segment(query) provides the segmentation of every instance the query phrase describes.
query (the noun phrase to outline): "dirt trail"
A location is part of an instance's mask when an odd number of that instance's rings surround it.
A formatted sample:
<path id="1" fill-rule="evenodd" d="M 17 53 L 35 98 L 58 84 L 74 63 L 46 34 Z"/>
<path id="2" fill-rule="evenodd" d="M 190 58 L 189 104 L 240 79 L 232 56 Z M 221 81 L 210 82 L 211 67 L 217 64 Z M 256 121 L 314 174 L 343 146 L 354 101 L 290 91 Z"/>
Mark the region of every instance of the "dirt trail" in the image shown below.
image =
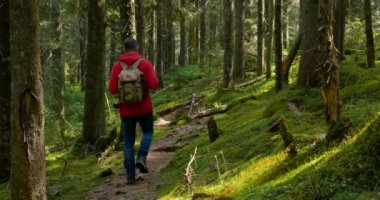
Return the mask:
<path id="1" fill-rule="evenodd" d="M 111 176 L 106 179 L 103 185 L 93 188 L 88 194 L 88 200 L 95 200 L 153 200 L 158 199 L 157 191 L 160 186 L 159 183 L 159 173 L 162 168 L 166 166 L 175 154 L 175 150 L 190 142 L 197 137 L 200 130 L 205 130 L 205 123 L 201 121 L 195 121 L 186 125 L 172 128 L 168 126 L 169 122 L 164 119 L 160 119 L 155 122 L 155 128 L 164 128 L 167 132 L 166 137 L 157 142 L 153 143 L 151 150 L 148 156 L 148 166 L 150 170 L 150 174 L 140 174 L 136 175 L 143 178 L 144 180 L 137 182 L 136 185 L 130 186 L 125 185 L 125 173 L 123 172 Z M 182 136 L 190 139 L 178 143 L 178 139 Z"/>

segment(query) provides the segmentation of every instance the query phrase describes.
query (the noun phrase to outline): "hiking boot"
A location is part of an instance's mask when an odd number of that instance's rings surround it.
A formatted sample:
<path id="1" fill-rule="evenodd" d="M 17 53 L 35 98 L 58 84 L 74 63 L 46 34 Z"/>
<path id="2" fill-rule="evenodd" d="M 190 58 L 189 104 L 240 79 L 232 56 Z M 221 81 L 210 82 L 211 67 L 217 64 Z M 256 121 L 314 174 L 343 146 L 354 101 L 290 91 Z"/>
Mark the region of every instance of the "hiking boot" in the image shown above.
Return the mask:
<path id="1" fill-rule="evenodd" d="M 127 174 L 126 179 L 127 180 L 125 184 L 128 185 L 132 185 L 136 183 L 136 180 L 134 176 L 133 177 L 129 177 Z"/>
<path id="2" fill-rule="evenodd" d="M 149 173 L 149 171 L 146 163 L 146 159 L 141 157 L 138 157 L 137 159 L 136 166 L 140 171 L 142 173 Z"/>

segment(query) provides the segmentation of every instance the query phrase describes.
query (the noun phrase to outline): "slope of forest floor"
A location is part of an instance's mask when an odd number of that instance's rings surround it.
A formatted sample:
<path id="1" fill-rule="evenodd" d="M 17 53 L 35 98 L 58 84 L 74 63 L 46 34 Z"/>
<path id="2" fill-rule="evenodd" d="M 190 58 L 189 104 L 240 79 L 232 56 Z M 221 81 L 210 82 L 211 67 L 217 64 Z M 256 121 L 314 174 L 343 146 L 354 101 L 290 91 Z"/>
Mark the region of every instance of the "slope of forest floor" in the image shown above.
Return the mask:
<path id="1" fill-rule="evenodd" d="M 221 82 L 217 77 L 201 79 L 185 84 L 180 88 L 173 88 L 156 95 L 156 102 L 164 98 L 167 103 L 160 103 L 161 108 L 178 103 L 178 93 L 185 97 L 192 93 L 201 91 L 206 97 L 200 106 L 204 108 L 216 107 L 249 95 L 255 94 L 257 98 L 235 106 L 223 114 L 214 115 L 222 134 L 216 142 L 210 144 L 207 132 L 200 133 L 201 137 L 191 144 L 180 150 L 166 168 L 162 169 L 160 194 L 162 199 L 187 199 L 189 194 L 189 186 L 184 175 L 190 156 L 197 149 L 196 163 L 193 167 L 195 174 L 193 178 L 194 199 L 376 199 L 380 198 L 380 171 L 378 167 L 380 163 L 380 119 L 378 119 L 380 112 L 380 68 L 372 69 L 361 68 L 365 55 L 363 51 L 354 51 L 341 65 L 341 78 L 343 105 L 343 116 L 352 120 L 353 126 L 346 139 L 340 143 L 332 144 L 327 144 L 323 141 L 329 128 L 325 121 L 319 89 L 299 89 L 295 83 L 297 66 L 293 66 L 291 76 L 291 85 L 279 94 L 273 91 L 274 79 L 266 80 L 240 90 L 228 90 L 215 87 Z M 295 143 L 298 155 L 290 158 L 279 134 L 267 131 L 271 125 L 282 116 L 285 117 L 290 131 L 295 138 Z M 181 175 L 183 179 L 173 178 Z M 177 94 L 177 98 L 169 99 L 173 96 Z"/>
<path id="2" fill-rule="evenodd" d="M 235 106 L 223 114 L 214 115 L 222 135 L 214 143 L 210 144 L 206 129 L 197 131 L 194 141 L 177 150 L 172 160 L 161 170 L 157 190 L 160 199 L 188 199 L 189 189 L 184 173 L 191 155 L 197 149 L 196 160 L 192 166 L 194 171 L 193 181 L 194 199 L 378 199 L 380 188 L 380 142 L 380 58 L 377 59 L 377 69 L 366 69 L 360 67 L 365 60 L 365 51 L 352 51 L 341 65 L 341 79 L 343 103 L 343 116 L 352 120 L 353 126 L 347 138 L 339 143 L 327 145 L 324 140 L 328 127 L 325 121 L 319 89 L 300 89 L 296 86 L 297 64 L 292 69 L 289 87 L 279 93 L 273 92 L 274 78 L 240 89 L 220 89 L 222 69 L 220 63 L 213 63 L 214 67 L 201 68 L 197 66 L 188 66 L 172 70 L 165 78 L 166 89 L 153 94 L 156 112 L 189 100 L 195 94 L 205 97 L 195 105 L 193 113 L 203 109 L 216 107 L 254 94 L 256 98 Z M 74 145 L 80 136 L 83 105 L 83 95 L 78 87 L 68 87 L 66 94 L 66 118 L 67 122 L 66 139 L 70 147 L 65 149 L 57 132 L 55 120 L 47 104 L 46 131 L 46 152 L 49 199 L 86 199 L 89 191 L 103 184 L 108 179 L 100 176 L 105 169 L 111 169 L 116 174 L 122 170 L 122 151 L 110 150 L 102 159 L 98 158 L 87 145 Z M 290 158 L 279 134 L 275 132 L 268 132 L 269 127 L 282 116 L 285 117 L 290 131 L 294 137 L 298 154 Z M 108 131 L 119 125 L 118 116 L 114 109 L 108 115 Z M 191 119 L 180 115 L 172 124 L 172 128 L 193 123 Z M 0 184 L 0 197 L 5 200 L 9 199 L 9 184 Z M 159 141 L 167 135 L 166 129 L 156 129 L 155 141 Z M 241 82 L 254 78 L 255 73 L 248 73 L 249 77 Z M 116 100 L 110 97 L 110 105 Z M 179 137 L 178 141 L 187 139 Z"/>

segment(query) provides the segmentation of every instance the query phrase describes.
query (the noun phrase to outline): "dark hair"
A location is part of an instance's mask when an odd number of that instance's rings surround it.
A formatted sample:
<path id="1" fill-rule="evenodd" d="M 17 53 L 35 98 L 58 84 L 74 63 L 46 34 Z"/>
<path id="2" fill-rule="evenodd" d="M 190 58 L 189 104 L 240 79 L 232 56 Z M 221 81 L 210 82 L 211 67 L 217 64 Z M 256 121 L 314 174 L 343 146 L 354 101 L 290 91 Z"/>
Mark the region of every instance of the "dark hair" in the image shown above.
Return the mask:
<path id="1" fill-rule="evenodd" d="M 123 43 L 124 43 L 124 49 L 127 50 L 136 50 L 139 46 L 138 42 L 134 39 L 130 38 L 126 38 L 128 39 L 125 39 Z"/>

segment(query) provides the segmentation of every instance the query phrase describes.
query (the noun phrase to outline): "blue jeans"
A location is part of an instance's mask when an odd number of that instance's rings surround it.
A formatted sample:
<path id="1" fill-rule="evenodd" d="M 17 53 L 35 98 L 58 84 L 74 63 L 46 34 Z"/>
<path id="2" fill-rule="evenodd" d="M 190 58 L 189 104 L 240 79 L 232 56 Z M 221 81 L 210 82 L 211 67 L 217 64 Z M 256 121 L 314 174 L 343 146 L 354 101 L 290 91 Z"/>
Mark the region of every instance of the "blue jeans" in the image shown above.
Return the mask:
<path id="1" fill-rule="evenodd" d="M 136 136 L 136 126 L 138 122 L 141 127 L 143 133 L 141 141 L 140 148 L 138 152 L 138 157 L 142 157 L 142 158 L 146 159 L 152 142 L 153 136 L 153 114 L 149 114 L 149 115 L 129 117 L 122 118 L 122 127 L 124 139 L 124 164 L 128 177 L 135 177 L 135 154 L 134 147 Z"/>

